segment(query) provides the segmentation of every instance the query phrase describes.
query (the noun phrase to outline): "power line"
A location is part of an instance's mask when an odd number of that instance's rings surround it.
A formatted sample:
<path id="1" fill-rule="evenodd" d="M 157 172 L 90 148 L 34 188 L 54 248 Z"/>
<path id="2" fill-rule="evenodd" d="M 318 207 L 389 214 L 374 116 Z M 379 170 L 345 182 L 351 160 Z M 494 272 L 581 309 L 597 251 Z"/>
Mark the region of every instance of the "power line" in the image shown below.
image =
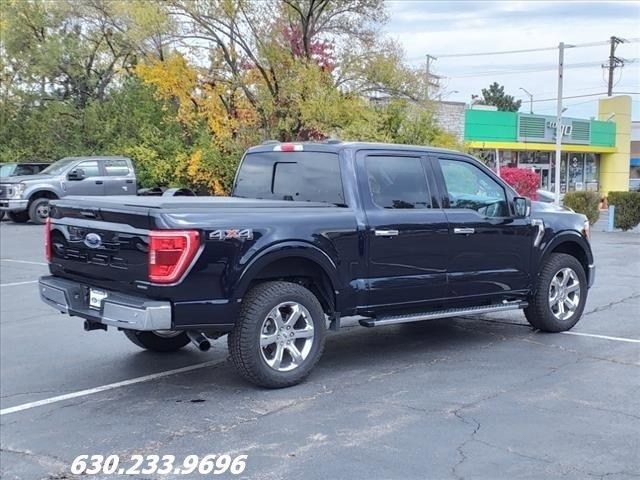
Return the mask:
<path id="1" fill-rule="evenodd" d="M 558 50 L 557 45 L 552 47 L 546 47 L 526 49 L 501 51 L 481 52 L 433 55 L 436 58 L 451 58 L 464 57 L 483 56 L 502 55 L 509 54 L 528 53 L 541 51 Z M 604 41 L 592 42 L 577 44 L 567 44 L 564 48 L 579 48 L 606 45 L 610 44 L 610 40 L 606 40 Z M 636 43 L 640 42 L 640 38 L 623 39 L 625 43 Z"/>
<path id="2" fill-rule="evenodd" d="M 502 75 L 537 72 L 548 71 L 557 69 L 557 65 L 542 65 L 536 66 L 524 64 L 523 63 L 522 68 L 513 67 L 510 69 L 501 69 L 486 71 L 482 71 L 478 72 L 474 71 L 465 72 L 459 75 L 441 75 L 442 78 L 456 79 L 457 78 L 470 78 L 497 75 Z M 564 68 L 571 69 L 576 69 L 587 68 L 597 66 L 601 67 L 601 62 L 597 62 L 585 62 L 565 65 Z M 624 60 L 628 63 L 638 62 L 639 58 L 631 58 Z"/>
<path id="3" fill-rule="evenodd" d="M 580 98 L 591 97 L 596 96 L 607 95 L 607 92 L 600 92 L 596 93 L 586 94 L 581 95 L 577 95 L 562 97 L 562 100 L 566 100 Z M 552 98 L 542 99 L 534 99 L 533 101 L 534 103 L 541 102 L 556 101 L 559 99 L 556 97 Z M 640 95 L 640 92 L 615 92 L 615 94 L 620 95 Z M 519 100 L 524 100 L 523 98 Z"/>

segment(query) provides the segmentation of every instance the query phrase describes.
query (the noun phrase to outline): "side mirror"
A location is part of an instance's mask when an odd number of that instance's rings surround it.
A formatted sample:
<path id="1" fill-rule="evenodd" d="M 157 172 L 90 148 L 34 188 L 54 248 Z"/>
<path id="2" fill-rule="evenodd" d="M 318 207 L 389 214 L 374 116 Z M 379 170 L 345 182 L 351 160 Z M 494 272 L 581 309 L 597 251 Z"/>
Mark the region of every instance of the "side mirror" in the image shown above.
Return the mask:
<path id="1" fill-rule="evenodd" d="M 513 200 L 513 204 L 516 218 L 525 218 L 529 216 L 531 211 L 531 202 L 529 198 L 523 197 L 515 197 Z"/>
<path id="2" fill-rule="evenodd" d="M 68 174 L 68 179 L 73 181 L 77 181 L 82 180 L 85 178 L 85 174 L 83 169 L 79 168 L 78 168 L 71 170 Z"/>

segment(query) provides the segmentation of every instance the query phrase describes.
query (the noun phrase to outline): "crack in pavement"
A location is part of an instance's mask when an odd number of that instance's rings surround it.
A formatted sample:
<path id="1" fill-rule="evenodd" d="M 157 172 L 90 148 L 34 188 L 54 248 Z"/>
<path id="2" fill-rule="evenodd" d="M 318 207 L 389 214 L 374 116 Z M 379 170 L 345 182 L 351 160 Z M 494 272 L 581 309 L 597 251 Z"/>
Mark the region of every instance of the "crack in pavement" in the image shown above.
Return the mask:
<path id="1" fill-rule="evenodd" d="M 635 293 L 635 294 L 622 298 L 594 308 L 588 311 L 583 313 L 583 316 L 592 315 L 590 314 L 596 313 L 607 310 L 615 306 L 626 302 L 632 300 L 636 299 L 640 299 L 640 293 Z"/>
<path id="2" fill-rule="evenodd" d="M 61 471 L 63 469 L 67 467 L 67 464 L 59 458 L 54 456 L 34 452 L 30 450 L 4 446 L 0 446 L 0 453 L 8 453 L 33 459 L 41 466 L 47 468 L 55 468 Z"/>

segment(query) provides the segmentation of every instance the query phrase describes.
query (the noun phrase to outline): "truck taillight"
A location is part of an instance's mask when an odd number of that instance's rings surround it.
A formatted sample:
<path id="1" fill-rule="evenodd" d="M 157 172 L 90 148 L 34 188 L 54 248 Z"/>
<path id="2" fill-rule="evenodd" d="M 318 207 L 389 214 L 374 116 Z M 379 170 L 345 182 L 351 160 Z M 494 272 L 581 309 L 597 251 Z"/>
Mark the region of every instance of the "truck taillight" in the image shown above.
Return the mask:
<path id="1" fill-rule="evenodd" d="M 192 230 L 152 230 L 149 235 L 148 276 L 151 283 L 169 284 L 178 281 L 183 275 L 193 260 L 200 246 L 200 237 L 199 232 Z"/>
<path id="2" fill-rule="evenodd" d="M 51 231 L 52 228 L 51 223 L 51 219 L 47 216 L 45 223 L 45 236 L 44 240 L 45 256 L 47 262 L 51 262 L 52 258 L 52 254 Z"/>

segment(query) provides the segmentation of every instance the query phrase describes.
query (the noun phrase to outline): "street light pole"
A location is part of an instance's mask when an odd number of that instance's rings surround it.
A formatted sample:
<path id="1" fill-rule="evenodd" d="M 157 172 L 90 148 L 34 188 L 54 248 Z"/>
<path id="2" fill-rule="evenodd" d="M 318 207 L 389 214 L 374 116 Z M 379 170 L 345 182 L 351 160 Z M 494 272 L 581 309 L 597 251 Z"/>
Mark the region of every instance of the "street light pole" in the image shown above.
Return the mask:
<path id="1" fill-rule="evenodd" d="M 559 47 L 558 80 L 557 105 L 556 128 L 555 161 L 555 204 L 559 206 L 560 204 L 560 185 L 561 163 L 561 154 L 562 134 L 563 130 L 562 125 L 562 117 L 563 109 L 562 105 L 563 87 L 563 74 L 564 52 L 565 47 L 564 42 L 560 42 Z"/>
<path id="2" fill-rule="evenodd" d="M 520 91 L 521 90 L 529 97 L 530 103 L 530 114 L 533 114 L 533 95 L 525 89 L 522 87 L 520 87 Z"/>

